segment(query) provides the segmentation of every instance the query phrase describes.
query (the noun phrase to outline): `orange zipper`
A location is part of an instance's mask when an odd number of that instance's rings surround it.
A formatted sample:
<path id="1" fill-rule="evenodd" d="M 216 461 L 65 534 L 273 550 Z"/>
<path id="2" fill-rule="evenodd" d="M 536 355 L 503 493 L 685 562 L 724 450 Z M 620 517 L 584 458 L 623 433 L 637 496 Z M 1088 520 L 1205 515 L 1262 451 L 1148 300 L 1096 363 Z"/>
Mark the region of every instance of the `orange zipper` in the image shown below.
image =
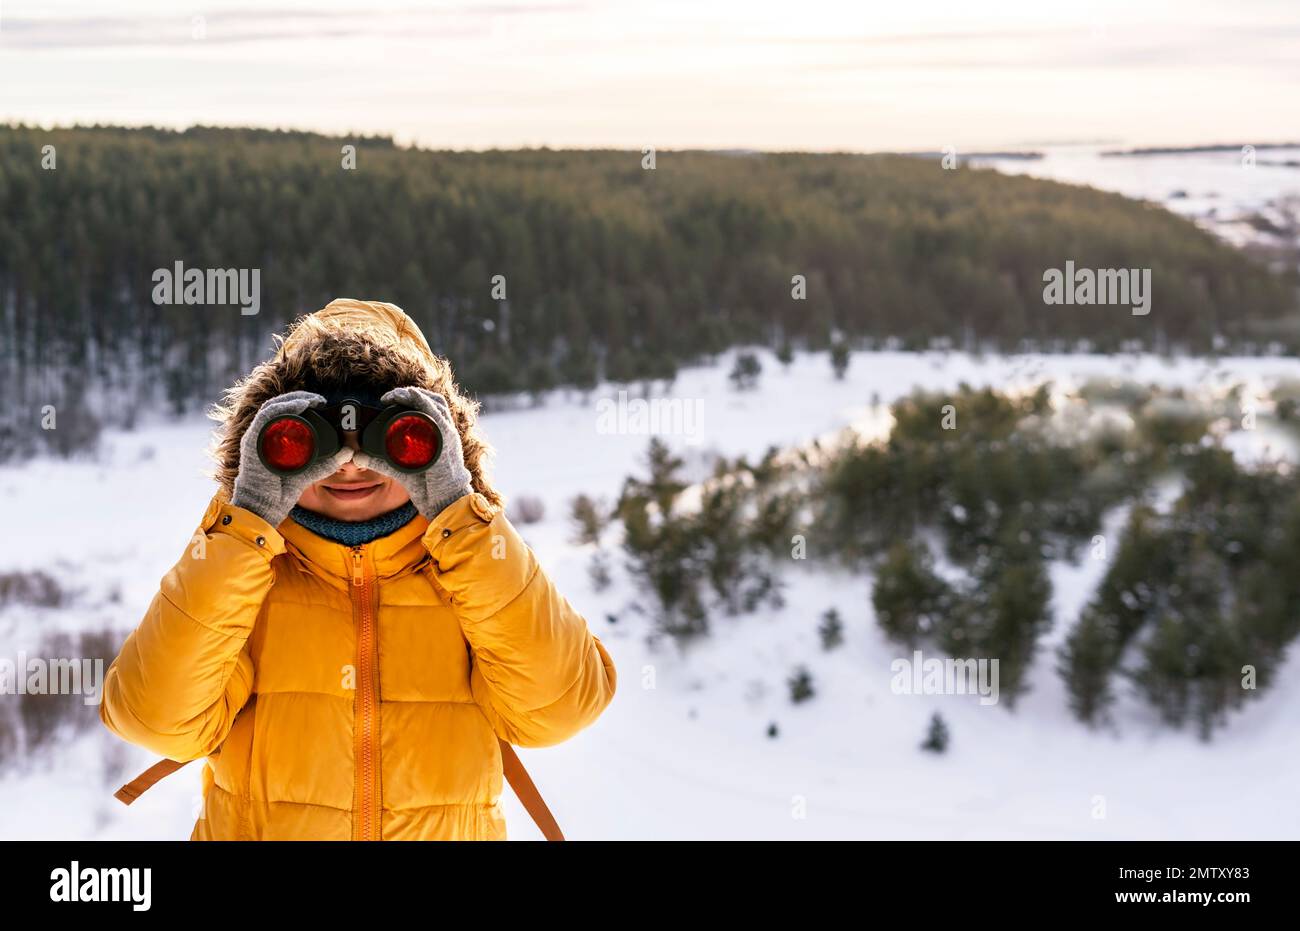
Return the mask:
<path id="1" fill-rule="evenodd" d="M 354 793 L 354 840 L 381 840 L 380 820 L 379 718 L 377 653 L 377 638 L 369 574 L 365 563 L 363 546 L 352 547 L 352 596 L 357 642 L 357 689 L 354 716 L 356 775 Z"/>

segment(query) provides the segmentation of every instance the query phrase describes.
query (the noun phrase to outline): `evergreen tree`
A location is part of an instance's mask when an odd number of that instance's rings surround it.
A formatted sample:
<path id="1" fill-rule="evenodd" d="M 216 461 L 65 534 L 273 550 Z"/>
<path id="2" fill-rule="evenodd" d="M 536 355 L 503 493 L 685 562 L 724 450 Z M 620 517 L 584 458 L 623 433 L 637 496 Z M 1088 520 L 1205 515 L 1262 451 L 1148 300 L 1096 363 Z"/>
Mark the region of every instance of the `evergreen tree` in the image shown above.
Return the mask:
<path id="1" fill-rule="evenodd" d="M 839 612 L 834 608 L 830 608 L 822 616 L 818 631 L 823 650 L 830 651 L 843 644 L 843 627 Z"/>
<path id="2" fill-rule="evenodd" d="M 691 638 L 708 632 L 708 618 L 701 587 L 705 580 L 705 569 L 702 559 L 702 537 L 696 533 L 689 519 L 681 520 L 675 512 L 677 498 L 686 486 L 677 473 L 683 464 L 657 437 L 651 440 L 647 461 L 649 475 L 646 480 L 627 478 L 616 509 L 624 528 L 624 549 L 629 558 L 628 569 L 654 596 L 658 609 L 660 630 L 675 638 Z"/>
<path id="3" fill-rule="evenodd" d="M 1278 274 L 1176 215 L 1098 191 L 988 172 L 959 172 L 935 185 L 932 165 L 907 157 L 783 153 L 744 163 L 717 152 L 676 153 L 673 185 L 649 184 L 620 151 L 447 152 L 397 147 L 390 138 L 346 139 L 311 133 L 196 127 L 186 129 L 0 126 L 0 381 L 8 403 L 0 412 L 1 455 L 65 440 L 53 431 L 33 431 L 23 412 L 63 402 L 57 388 L 71 372 L 84 371 L 90 393 L 106 402 L 91 413 L 113 425 L 125 423 L 162 393 L 171 411 L 199 410 L 272 349 L 269 337 L 298 315 L 347 294 L 397 301 L 409 311 L 472 393 L 541 391 L 553 384 L 592 389 L 600 377 L 623 381 L 668 378 L 677 368 L 737 345 L 782 344 L 830 349 L 829 334 L 839 331 L 846 346 L 893 339 L 918 348 L 958 333 L 1002 349 L 1086 339 L 1103 352 L 1131 342 L 1209 348 L 1221 337 L 1230 349 L 1269 331 L 1294 350 L 1300 341 L 1280 324 L 1296 311 L 1295 271 Z M 1114 267 L 1136 253 L 1163 281 L 1161 321 L 1121 314 L 1042 315 L 1042 272 L 1070 254 L 1080 267 Z M 179 261 L 189 268 L 260 269 L 261 312 L 244 317 L 234 305 L 155 305 L 152 274 Z M 1137 412 L 1144 431 L 1165 441 L 1165 456 L 1179 455 L 1202 430 L 1165 405 Z M 787 301 L 785 268 L 805 268 L 814 302 Z M 365 171 L 338 171 L 339 146 L 357 143 Z M 49 144 L 61 155 L 59 171 L 41 169 L 41 147 Z M 509 296 L 493 296 L 492 279 L 501 274 Z"/>
<path id="4" fill-rule="evenodd" d="M 1133 675 L 1139 690 L 1169 724 L 1177 727 L 1191 719 L 1202 737 L 1208 739 L 1215 727 L 1223 723 L 1227 711 L 1243 702 L 1247 694 L 1241 688 L 1242 667 L 1250 662 L 1235 625 L 1223 614 L 1225 570 L 1220 560 L 1202 544 L 1196 544 L 1170 589 L 1173 593 L 1166 612 L 1162 614 L 1142 648 L 1142 663 Z"/>
<path id="5" fill-rule="evenodd" d="M 831 345 L 830 354 L 831 364 L 836 380 L 843 380 L 849 367 L 850 359 L 849 347 L 845 341 L 837 340 Z"/>
<path id="6" fill-rule="evenodd" d="M 789 687 L 791 702 L 797 704 L 809 700 L 815 695 L 811 675 L 807 668 L 802 666 L 797 668 L 787 681 Z"/>
<path id="7" fill-rule="evenodd" d="M 580 494 L 571 501 L 570 515 L 574 530 L 573 542 L 578 545 L 599 546 L 601 536 L 609 521 L 609 513 L 605 504 L 585 494 Z"/>
<path id="8" fill-rule="evenodd" d="M 930 719 L 925 740 L 921 745 L 922 750 L 938 754 L 946 753 L 950 740 L 949 727 L 939 713 L 935 712 Z"/>
<path id="9" fill-rule="evenodd" d="M 878 624 L 889 638 L 911 649 L 915 649 L 942 627 L 950 623 L 949 618 L 954 609 L 954 593 L 950 586 L 932 571 L 933 561 L 923 544 L 909 542 L 899 542 L 893 546 L 877 570 L 872 598 Z"/>
<path id="10" fill-rule="evenodd" d="M 977 580 L 960 612 L 949 615 L 950 621 L 940 631 L 941 644 L 951 656 L 998 660 L 1000 699 L 1011 709 L 1027 688 L 1028 674 L 1037 650 L 1038 640 L 1050 625 L 1051 587 L 1042 561 L 1014 551 L 996 550 L 990 556 L 988 564 L 977 575 Z"/>
<path id="11" fill-rule="evenodd" d="M 1079 720 L 1090 725 L 1095 725 L 1105 720 L 1110 706 L 1113 702 L 1112 676 L 1119 655 L 1114 641 L 1115 627 L 1105 622 L 1094 609 L 1087 609 L 1073 628 L 1059 652 L 1060 662 L 1057 669 L 1065 680 L 1071 709 Z"/>

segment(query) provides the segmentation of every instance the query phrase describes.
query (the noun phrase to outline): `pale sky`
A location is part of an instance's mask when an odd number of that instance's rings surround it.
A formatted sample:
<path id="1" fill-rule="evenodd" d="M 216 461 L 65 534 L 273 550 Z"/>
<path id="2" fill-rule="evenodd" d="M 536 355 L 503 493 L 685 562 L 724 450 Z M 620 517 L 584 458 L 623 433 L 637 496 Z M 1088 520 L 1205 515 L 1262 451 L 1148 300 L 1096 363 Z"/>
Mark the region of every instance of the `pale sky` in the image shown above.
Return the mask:
<path id="1" fill-rule="evenodd" d="M 1300 140 L 1300 0 L 1141 0 L 1089 2 L 979 0 L 783 0 L 500 0 L 484 2 L 365 5 L 327 0 L 210 0 L 192 5 L 164 0 L 0 0 L 0 122 L 249 125 L 382 134 L 436 148 L 516 147 L 737 148 L 857 151 L 1020 148 L 1056 142 L 1095 141 L 1131 145 L 1270 142 Z"/>

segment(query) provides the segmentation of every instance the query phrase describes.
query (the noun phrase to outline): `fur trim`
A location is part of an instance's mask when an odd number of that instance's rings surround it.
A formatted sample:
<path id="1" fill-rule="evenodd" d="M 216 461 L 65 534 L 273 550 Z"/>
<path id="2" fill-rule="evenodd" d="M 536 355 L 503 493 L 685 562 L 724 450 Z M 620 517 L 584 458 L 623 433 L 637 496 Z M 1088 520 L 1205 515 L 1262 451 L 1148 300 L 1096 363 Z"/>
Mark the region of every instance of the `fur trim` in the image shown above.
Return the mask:
<path id="1" fill-rule="evenodd" d="M 216 464 L 214 476 L 228 500 L 239 468 L 240 442 L 258 409 L 268 399 L 297 389 L 325 393 L 348 386 L 366 388 L 381 394 L 395 387 L 418 386 L 443 394 L 447 399 L 460 435 L 466 464 L 474 488 L 497 507 L 505 503 L 484 472 L 492 450 L 477 429 L 478 403 L 460 392 L 449 361 L 434 354 L 415 324 L 396 305 L 346 299 L 335 301 L 319 312 L 299 318 L 279 340 L 275 358 L 260 364 L 227 391 L 222 402 L 213 407 L 210 416 L 219 423 L 212 451 Z"/>

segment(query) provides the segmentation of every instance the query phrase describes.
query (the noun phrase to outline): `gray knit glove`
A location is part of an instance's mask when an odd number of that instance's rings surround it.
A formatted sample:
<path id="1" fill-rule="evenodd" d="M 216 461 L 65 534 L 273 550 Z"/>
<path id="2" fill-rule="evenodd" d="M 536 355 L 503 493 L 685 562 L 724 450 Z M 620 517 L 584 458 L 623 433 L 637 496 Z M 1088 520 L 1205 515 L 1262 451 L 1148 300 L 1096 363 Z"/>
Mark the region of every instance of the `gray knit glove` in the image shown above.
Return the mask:
<path id="1" fill-rule="evenodd" d="M 387 392 L 380 400 L 385 404 L 400 404 L 429 415 L 437 424 L 442 436 L 442 449 L 435 464 L 425 472 L 407 473 L 393 468 L 383 459 L 358 451 L 354 457 L 355 464 L 395 479 L 406 488 L 413 503 L 421 515 L 432 520 L 449 505 L 472 492 L 471 476 L 465 464 L 460 436 L 445 396 L 419 387 L 400 387 Z"/>
<path id="2" fill-rule="evenodd" d="M 271 398 L 261 406 L 241 440 L 240 463 L 231 498 L 231 505 L 248 509 L 276 528 L 284 520 L 307 487 L 330 476 L 352 457 L 354 451 L 344 445 L 331 457 L 316 462 L 300 473 L 286 476 L 273 472 L 262 463 L 257 451 L 258 436 L 263 427 L 273 418 L 291 414 L 301 414 L 305 409 L 323 406 L 327 400 L 318 394 L 304 391 L 294 391 Z"/>

